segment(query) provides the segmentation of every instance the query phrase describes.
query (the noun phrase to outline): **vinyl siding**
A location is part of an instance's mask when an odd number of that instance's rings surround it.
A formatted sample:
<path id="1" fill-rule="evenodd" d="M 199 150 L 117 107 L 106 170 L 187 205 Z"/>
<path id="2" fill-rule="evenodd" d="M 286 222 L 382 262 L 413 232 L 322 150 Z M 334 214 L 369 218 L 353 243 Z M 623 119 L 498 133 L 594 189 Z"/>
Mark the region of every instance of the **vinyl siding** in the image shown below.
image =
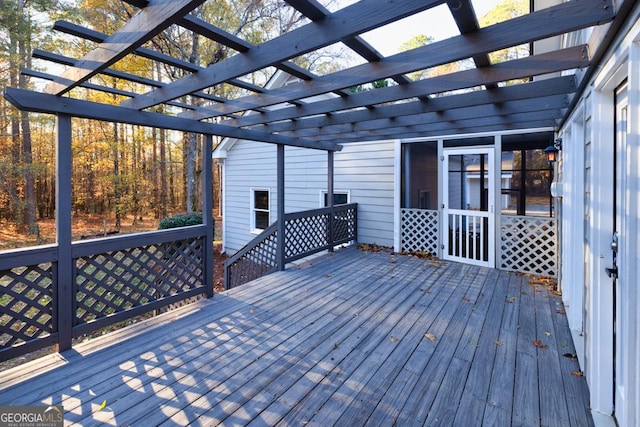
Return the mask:
<path id="1" fill-rule="evenodd" d="M 359 203 L 359 242 L 386 246 L 393 246 L 394 141 L 345 144 L 343 150 L 334 154 L 334 191 L 349 192 L 350 202 Z M 270 220 L 276 221 L 277 199 L 276 145 L 247 141 L 237 141 L 228 152 L 225 162 L 225 249 L 229 254 L 241 249 L 255 235 L 250 232 L 250 197 L 252 188 L 270 189 Z M 321 204 L 323 191 L 327 190 L 327 153 L 322 151 L 290 147 L 285 147 L 285 212 L 294 212 L 318 208 Z"/>

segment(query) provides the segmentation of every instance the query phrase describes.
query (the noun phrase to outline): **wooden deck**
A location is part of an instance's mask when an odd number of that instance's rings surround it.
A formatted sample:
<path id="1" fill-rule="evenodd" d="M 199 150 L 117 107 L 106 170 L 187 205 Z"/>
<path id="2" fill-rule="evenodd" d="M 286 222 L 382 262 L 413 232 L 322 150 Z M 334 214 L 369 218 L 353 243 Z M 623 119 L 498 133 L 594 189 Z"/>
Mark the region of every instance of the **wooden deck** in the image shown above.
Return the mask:
<path id="1" fill-rule="evenodd" d="M 147 426 L 154 425 L 333 425 L 528 426 L 592 426 L 585 378 L 572 374 L 579 370 L 577 361 L 567 356 L 575 353 L 560 298 L 521 275 L 465 265 L 424 260 L 411 257 L 346 249 L 299 267 L 271 275 L 182 310 L 174 312 L 88 342 L 62 355 L 53 355 L 0 374 L 0 401 L 2 405 L 52 404 L 64 406 L 66 424 Z"/>

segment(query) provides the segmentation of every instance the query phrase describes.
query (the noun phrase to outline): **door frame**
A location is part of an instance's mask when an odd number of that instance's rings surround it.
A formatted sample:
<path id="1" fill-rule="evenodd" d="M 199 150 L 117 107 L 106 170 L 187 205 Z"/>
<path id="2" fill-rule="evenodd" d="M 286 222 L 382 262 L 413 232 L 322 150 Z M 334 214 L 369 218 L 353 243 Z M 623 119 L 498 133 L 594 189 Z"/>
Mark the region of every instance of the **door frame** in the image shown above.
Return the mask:
<path id="1" fill-rule="evenodd" d="M 441 213 L 442 223 L 441 246 L 443 259 L 475 265 L 495 268 L 496 262 L 496 216 L 499 214 L 495 212 L 496 176 L 495 146 L 485 146 L 459 147 L 443 147 L 441 159 L 442 169 L 442 176 L 440 192 L 442 196 Z M 478 154 L 487 155 L 487 165 L 488 191 L 487 200 L 488 205 L 486 211 L 478 211 L 463 209 L 449 209 L 449 161 L 449 156 L 462 155 Z M 461 256 L 449 255 L 449 213 L 457 215 L 486 218 L 488 223 L 486 232 L 483 233 L 487 242 L 487 261 L 479 260 Z"/>
<path id="2" fill-rule="evenodd" d="M 612 250 L 613 267 L 617 270 L 612 278 L 613 300 L 613 360 L 614 416 L 620 423 L 627 419 L 630 403 L 627 391 L 629 379 L 628 365 L 629 349 L 632 345 L 628 332 L 628 323 L 631 297 L 628 293 L 630 284 L 623 273 L 627 270 L 624 253 L 627 246 L 627 219 L 625 214 L 627 209 L 627 180 L 628 172 L 627 153 L 629 129 L 629 85 L 627 79 L 614 90 L 615 117 L 614 160 L 614 187 L 612 205 L 613 209 L 612 246 L 615 238 L 617 250 Z"/>

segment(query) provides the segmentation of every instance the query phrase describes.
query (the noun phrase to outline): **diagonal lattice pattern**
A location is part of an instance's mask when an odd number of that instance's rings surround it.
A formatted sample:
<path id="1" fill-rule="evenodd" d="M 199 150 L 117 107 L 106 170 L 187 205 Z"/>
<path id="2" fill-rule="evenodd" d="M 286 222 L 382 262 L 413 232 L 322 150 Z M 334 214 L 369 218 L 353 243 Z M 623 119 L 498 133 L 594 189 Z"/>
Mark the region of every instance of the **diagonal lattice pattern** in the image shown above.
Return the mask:
<path id="1" fill-rule="evenodd" d="M 315 249 L 321 247 L 326 247 L 328 244 L 328 220 L 329 214 L 320 214 L 306 217 L 288 220 L 286 223 L 285 236 L 286 234 L 286 248 L 285 255 L 287 258 L 310 252 Z"/>
<path id="2" fill-rule="evenodd" d="M 402 239 L 401 250 L 404 252 L 425 252 L 434 255 L 438 255 L 438 249 L 439 241 L 438 237 L 439 233 L 439 220 L 438 211 L 434 210 L 414 209 L 402 209 L 402 223 L 401 227 L 402 233 Z"/>
<path id="3" fill-rule="evenodd" d="M 76 323 L 79 324 L 100 318 L 176 294 L 204 286 L 203 265 L 204 256 L 202 238 L 195 238 L 173 242 L 126 249 L 78 258 L 76 262 Z"/>
<path id="4" fill-rule="evenodd" d="M 227 288 L 232 288 L 241 285 L 257 278 L 276 268 L 277 264 L 276 256 L 277 248 L 277 232 L 275 229 L 267 234 L 261 242 L 236 261 L 227 266 Z"/>
<path id="5" fill-rule="evenodd" d="M 0 271 L 0 349 L 14 346 L 53 333 L 53 298 L 52 263 L 42 263 L 44 264 L 19 267 L 8 270 Z"/>
<path id="6" fill-rule="evenodd" d="M 557 236 L 557 223 L 555 219 L 517 216 L 510 216 L 502 215 L 501 220 L 502 226 L 500 244 L 500 268 L 502 269 L 556 278 L 558 269 Z"/>
<path id="7" fill-rule="evenodd" d="M 277 266 L 277 224 L 273 224 L 252 242 L 227 261 L 225 269 L 225 284 L 228 289 L 236 287 L 274 271 Z M 299 258 L 328 248 L 330 244 L 328 234 L 328 220 L 330 213 L 330 209 L 326 208 L 285 215 L 285 263 L 290 262 Z M 334 208 L 334 239 L 333 244 L 345 243 L 352 240 L 356 240 L 357 232 L 357 204 L 339 206 Z"/>
<path id="8" fill-rule="evenodd" d="M 350 241 L 355 239 L 356 233 L 356 212 L 354 208 L 349 208 L 347 209 L 336 210 L 335 218 L 333 223 L 334 227 L 334 237 L 335 243 L 341 243 Z"/>

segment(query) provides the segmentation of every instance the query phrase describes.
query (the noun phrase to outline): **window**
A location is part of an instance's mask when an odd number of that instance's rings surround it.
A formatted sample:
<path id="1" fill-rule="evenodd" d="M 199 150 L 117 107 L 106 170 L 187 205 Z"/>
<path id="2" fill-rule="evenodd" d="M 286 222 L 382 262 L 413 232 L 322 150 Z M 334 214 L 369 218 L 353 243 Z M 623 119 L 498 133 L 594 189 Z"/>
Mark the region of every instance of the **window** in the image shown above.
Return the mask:
<path id="1" fill-rule="evenodd" d="M 349 203 L 349 193 L 344 191 L 334 191 L 333 197 L 334 201 L 334 205 L 338 205 L 345 204 Z M 323 205 L 321 206 L 325 207 L 329 206 L 328 199 L 328 194 L 326 191 L 322 191 L 322 195 Z"/>
<path id="2" fill-rule="evenodd" d="M 553 217 L 553 208 L 550 190 L 550 185 L 553 177 L 552 170 L 546 160 L 545 152 L 541 149 L 520 149 L 509 151 L 503 151 L 502 156 L 502 214 Z"/>
<path id="3" fill-rule="evenodd" d="M 251 196 L 251 232 L 257 233 L 267 228 L 270 224 L 270 193 L 268 189 L 252 189 Z"/>

